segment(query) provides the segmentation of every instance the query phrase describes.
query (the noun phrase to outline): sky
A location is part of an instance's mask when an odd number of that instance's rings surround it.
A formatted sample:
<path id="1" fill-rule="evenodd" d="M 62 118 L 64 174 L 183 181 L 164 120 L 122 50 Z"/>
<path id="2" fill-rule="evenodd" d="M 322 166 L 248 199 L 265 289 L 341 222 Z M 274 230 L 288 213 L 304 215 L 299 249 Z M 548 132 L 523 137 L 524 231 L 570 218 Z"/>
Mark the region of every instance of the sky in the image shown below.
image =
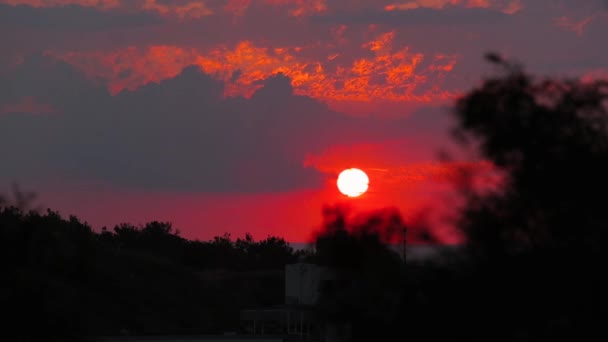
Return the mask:
<path id="1" fill-rule="evenodd" d="M 322 208 L 327 205 L 347 205 L 356 213 L 390 207 L 400 209 L 407 223 L 427 222 L 435 239 L 452 244 L 462 238 L 448 224 L 459 202 L 453 184 L 462 170 L 478 170 L 483 184 L 496 184 L 496 170 L 473 151 L 458 149 L 449 133 L 454 124 L 450 115 L 453 102 L 498 71 L 483 61 L 484 53 L 493 52 L 520 62 L 533 74 L 588 79 L 608 78 L 608 0 L 14 0 L 0 0 L 0 193 L 9 191 L 12 183 L 39 194 L 35 204 L 84 219 L 96 229 L 124 222 L 139 224 L 154 220 L 171 221 L 186 238 L 206 240 L 226 232 L 237 238 L 249 231 L 256 239 L 275 234 L 294 242 L 307 241 L 320 225 Z M 339 171 L 352 167 L 362 168 L 370 178 L 370 191 L 353 200 L 338 193 L 335 182 Z"/>

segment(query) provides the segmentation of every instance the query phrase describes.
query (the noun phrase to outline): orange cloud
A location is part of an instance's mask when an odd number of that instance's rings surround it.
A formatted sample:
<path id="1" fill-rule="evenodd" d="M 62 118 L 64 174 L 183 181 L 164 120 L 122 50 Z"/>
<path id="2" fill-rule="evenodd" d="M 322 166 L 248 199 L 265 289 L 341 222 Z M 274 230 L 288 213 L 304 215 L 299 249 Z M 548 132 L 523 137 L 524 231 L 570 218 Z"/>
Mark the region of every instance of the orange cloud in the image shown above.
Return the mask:
<path id="1" fill-rule="evenodd" d="M 418 86 L 427 81 L 426 73 L 440 74 L 452 70 L 449 66 L 441 68 L 434 64 L 424 68 L 418 68 L 425 56 L 420 53 L 411 53 L 407 47 L 393 52 L 392 43 L 395 32 L 388 32 L 361 46 L 373 53 L 374 57 L 357 59 L 350 65 L 340 65 L 330 71 L 325 60 L 307 60 L 299 57 L 298 50 L 291 48 L 276 49 L 271 52 L 267 49 L 254 46 L 251 42 L 242 42 L 233 49 L 219 48 L 206 55 L 198 56 L 198 63 L 205 72 L 212 74 L 221 74 L 223 79 L 227 81 L 237 69 L 241 72 L 240 77 L 228 87 L 237 93 L 250 93 L 255 90 L 252 86 L 258 81 L 280 72 L 292 78 L 292 84 L 298 93 L 323 100 L 367 101 L 374 99 L 401 101 L 418 101 L 427 102 L 437 99 L 450 99 L 454 94 L 438 90 L 418 94 L 414 93 Z M 452 65 L 456 63 L 456 57 L 452 57 L 447 63 Z M 330 60 L 337 57 L 332 55 Z"/>
<path id="2" fill-rule="evenodd" d="M 297 17 L 327 12 L 327 7 L 326 0 L 262 0 L 264 1 L 257 2 L 266 5 L 276 6 L 288 8 L 289 15 Z M 237 16 L 242 16 L 247 9 L 254 3 L 250 0 L 229 0 L 227 4 L 222 8 L 227 12 Z"/>
<path id="3" fill-rule="evenodd" d="M 385 11 L 404 10 L 410 10 L 420 8 L 427 8 L 442 9 L 449 5 L 457 5 L 462 2 L 459 0 L 413 0 L 415 1 L 410 1 L 402 3 L 397 3 L 385 6 Z"/>
<path id="4" fill-rule="evenodd" d="M 335 41 L 340 44 L 343 44 L 347 42 L 346 38 L 344 37 L 345 33 L 348 28 L 346 25 L 342 24 L 342 25 L 335 27 L 331 29 L 331 34 Z"/>
<path id="5" fill-rule="evenodd" d="M 206 16 L 212 15 L 214 12 L 208 8 L 207 8 L 205 4 L 200 2 L 191 2 L 183 6 L 175 8 L 175 13 L 181 18 L 191 17 L 192 18 L 200 18 Z"/>
<path id="6" fill-rule="evenodd" d="M 523 8 L 521 0 L 512 0 L 505 4 L 504 1 L 486 0 L 413 0 L 411 1 L 394 3 L 383 7 L 387 11 L 403 11 L 421 8 L 443 9 L 449 6 L 462 6 L 468 8 L 496 8 L 507 14 L 513 14 L 519 11 Z"/>
<path id="7" fill-rule="evenodd" d="M 190 18 L 194 18 L 196 19 L 214 14 L 214 13 L 203 1 L 191 1 L 181 5 L 174 3 L 158 3 L 157 0 L 146 0 L 142 7 L 145 10 L 155 11 L 162 15 L 174 15 L 181 19 Z"/>
<path id="8" fill-rule="evenodd" d="M 251 0 L 228 0 L 227 4 L 223 7 L 224 11 L 232 14 L 236 16 L 242 16 L 249 7 L 251 4 Z"/>
<path id="9" fill-rule="evenodd" d="M 160 81 L 177 76 L 186 66 L 194 64 L 196 60 L 196 51 L 192 49 L 186 49 L 173 46 L 151 46 L 144 52 L 134 47 L 111 52 L 94 51 L 76 52 L 70 52 L 59 54 L 48 52 L 50 54 L 72 64 L 84 72 L 86 76 L 92 79 L 103 79 L 108 81 L 108 88 L 111 93 L 115 94 L 126 89 L 133 90 L 148 83 Z"/>
<path id="10" fill-rule="evenodd" d="M 473 8 L 487 8 L 491 6 L 489 0 L 468 0 L 466 4 L 466 7 Z"/>
<path id="11" fill-rule="evenodd" d="M 440 55 L 427 57 L 406 47 L 399 49 L 393 47 L 394 32 L 387 32 L 379 35 L 373 40 L 361 45 L 361 55 L 368 56 L 355 59 L 351 64 L 338 64 L 338 55 L 327 51 L 318 60 L 302 56 L 303 47 L 260 47 L 249 41 L 242 41 L 233 47 L 222 45 L 207 50 L 182 48 L 175 46 L 153 46 L 146 49 L 130 48 L 112 52 L 96 51 L 50 53 L 84 71 L 90 78 L 107 80 L 109 89 L 113 95 L 125 89 L 134 89 L 149 82 L 157 82 L 178 75 L 184 67 L 195 64 L 199 66 L 204 72 L 224 81 L 226 85 L 226 96 L 242 95 L 248 97 L 260 86 L 258 82 L 280 72 L 291 78 L 296 93 L 323 100 L 340 101 L 363 101 L 378 100 L 426 102 L 453 99 L 457 94 L 441 88 L 442 76 L 451 72 L 459 56 Z"/>
<path id="12" fill-rule="evenodd" d="M 327 7 L 326 0 L 264 0 L 266 4 L 276 5 L 283 6 L 289 6 L 289 15 L 296 17 L 307 15 L 322 13 L 327 11 Z"/>
<path id="13" fill-rule="evenodd" d="M 502 11 L 507 14 L 514 14 L 522 10 L 523 9 L 523 5 L 521 0 L 513 0 L 507 4 L 503 9 Z"/>

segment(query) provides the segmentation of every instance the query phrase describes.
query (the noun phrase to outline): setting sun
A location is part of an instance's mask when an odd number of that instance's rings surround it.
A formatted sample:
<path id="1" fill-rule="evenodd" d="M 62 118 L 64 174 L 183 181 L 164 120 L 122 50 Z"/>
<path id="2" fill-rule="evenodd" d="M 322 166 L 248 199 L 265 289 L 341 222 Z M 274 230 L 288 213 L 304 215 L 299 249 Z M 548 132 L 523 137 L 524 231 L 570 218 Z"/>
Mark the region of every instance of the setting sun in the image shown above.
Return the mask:
<path id="1" fill-rule="evenodd" d="M 354 168 L 350 168 L 342 171 L 338 177 L 337 182 L 337 186 L 340 192 L 345 195 L 349 197 L 357 197 L 368 191 L 369 179 L 365 172 L 359 169 Z"/>

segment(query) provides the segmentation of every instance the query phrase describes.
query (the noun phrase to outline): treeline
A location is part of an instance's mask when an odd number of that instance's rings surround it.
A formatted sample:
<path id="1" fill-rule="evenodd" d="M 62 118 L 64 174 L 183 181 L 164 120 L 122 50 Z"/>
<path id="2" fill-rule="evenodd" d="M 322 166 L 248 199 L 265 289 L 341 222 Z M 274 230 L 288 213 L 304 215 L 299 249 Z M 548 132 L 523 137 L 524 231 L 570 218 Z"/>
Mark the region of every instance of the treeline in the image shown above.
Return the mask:
<path id="1" fill-rule="evenodd" d="M 208 241 L 194 241 L 185 239 L 179 236 L 179 231 L 173 228 L 171 223 L 154 221 L 141 226 L 136 226 L 129 224 L 120 224 L 110 231 L 104 228 L 99 236 L 99 241 L 115 248 L 125 248 L 149 253 L 169 259 L 179 264 L 198 270 L 218 269 L 233 270 L 254 270 L 269 269 L 282 270 L 285 264 L 297 261 L 299 256 L 305 256 L 305 251 L 295 251 L 283 238 L 271 236 L 256 242 L 248 232 L 243 238 L 233 240 L 229 232 Z"/>
<path id="2" fill-rule="evenodd" d="M 181 334 L 222 333 L 236 328 L 240 309 L 280 304 L 284 302 L 284 265 L 304 256 L 304 252 L 295 252 L 283 238 L 271 237 L 256 242 L 249 234 L 234 240 L 227 234 L 208 241 L 191 241 L 183 238 L 169 223 L 151 222 L 142 226 L 123 224 L 117 226 L 111 231 L 105 229 L 98 233 L 76 217 L 62 218 L 57 212 L 49 211 L 43 214 L 31 211 L 26 213 L 14 207 L 0 207 L 0 265 L 3 271 L 0 286 L 1 309 L 7 318 L 8 333 L 44 340 L 78 338 L 85 336 L 132 334 Z"/>

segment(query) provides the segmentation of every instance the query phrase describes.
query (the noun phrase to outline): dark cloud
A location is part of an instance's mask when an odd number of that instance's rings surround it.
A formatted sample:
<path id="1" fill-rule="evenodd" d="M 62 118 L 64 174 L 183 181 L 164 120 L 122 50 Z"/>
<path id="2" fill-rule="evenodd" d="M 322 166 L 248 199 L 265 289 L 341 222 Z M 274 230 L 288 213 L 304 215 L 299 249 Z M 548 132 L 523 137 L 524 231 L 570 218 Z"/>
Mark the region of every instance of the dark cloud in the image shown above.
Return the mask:
<path id="1" fill-rule="evenodd" d="M 298 187 L 313 186 L 320 177 L 312 170 L 304 169 L 285 151 L 280 151 L 272 141 L 256 130 L 255 113 L 236 103 L 221 100 L 223 85 L 211 79 L 194 68 L 188 68 L 179 76 L 159 84 L 150 84 L 135 91 L 111 97 L 104 90 L 93 87 L 67 65 L 38 57 L 26 61 L 9 83 L 9 95 L 14 98 L 26 93 L 36 98 L 53 103 L 61 110 L 61 115 L 47 116 L 5 115 L 1 118 L 2 154 L 9 157 L 3 161 L 11 166 L 0 171 L 6 177 L 30 176 L 90 180 L 104 180 L 130 187 L 215 191 L 275 191 Z M 49 69 L 41 73 L 40 68 Z M 22 87 L 22 83 L 31 85 Z"/>
<path id="2" fill-rule="evenodd" d="M 317 153 L 333 144 L 344 144 L 399 137 L 419 131 L 430 132 L 429 116 L 412 119 L 377 120 L 368 118 L 354 118 L 331 111 L 324 105 L 308 97 L 294 95 L 289 79 L 280 74 L 267 79 L 251 99 L 222 97 L 224 85 L 199 71 L 196 67 L 188 67 L 177 77 L 112 96 L 103 88 L 87 80 L 70 66 L 43 56 L 30 57 L 6 78 L 0 80 L 0 104 L 14 103 L 25 97 L 31 97 L 56 109 L 56 113 L 44 115 L 7 114 L 0 116 L 0 154 L 4 156 L 0 178 L 13 179 L 103 181 L 134 188 L 218 192 L 268 192 L 321 186 L 322 176 L 315 169 L 302 167 L 306 153 Z"/>
<path id="3" fill-rule="evenodd" d="M 108 30 L 120 28 L 128 28 L 152 25 L 160 23 L 160 18 L 149 13 L 125 13 L 117 11 L 103 11 L 90 7 L 85 7 L 74 5 L 70 5 L 58 7 L 38 8 L 23 5 L 13 6 L 0 4 L 0 27 L 4 29 L 13 29 L 18 28 L 37 29 L 59 31 L 68 31 L 72 30 L 85 31 L 93 31 Z"/>
<path id="4" fill-rule="evenodd" d="M 54 103 L 63 111 L 69 112 L 76 103 L 75 98 L 82 102 L 90 99 L 101 100 L 107 95 L 107 91 L 102 86 L 94 84 L 84 78 L 82 74 L 69 65 L 42 55 L 36 54 L 27 57 L 24 62 L 9 73 L 0 76 L 0 103 L 10 103 L 18 101 L 23 96 L 33 96 L 40 101 L 46 103 Z"/>
<path id="5" fill-rule="evenodd" d="M 400 27 L 414 25 L 449 26 L 457 25 L 462 26 L 486 24 L 493 24 L 512 20 L 510 15 L 494 10 L 495 9 L 473 8 L 465 8 L 458 6 L 448 6 L 442 9 L 422 8 L 418 8 L 405 11 L 389 11 L 379 10 L 351 11 L 338 12 L 322 16 L 315 16 L 312 20 L 319 23 L 363 24 L 375 24 L 386 25 L 394 27 Z"/>

